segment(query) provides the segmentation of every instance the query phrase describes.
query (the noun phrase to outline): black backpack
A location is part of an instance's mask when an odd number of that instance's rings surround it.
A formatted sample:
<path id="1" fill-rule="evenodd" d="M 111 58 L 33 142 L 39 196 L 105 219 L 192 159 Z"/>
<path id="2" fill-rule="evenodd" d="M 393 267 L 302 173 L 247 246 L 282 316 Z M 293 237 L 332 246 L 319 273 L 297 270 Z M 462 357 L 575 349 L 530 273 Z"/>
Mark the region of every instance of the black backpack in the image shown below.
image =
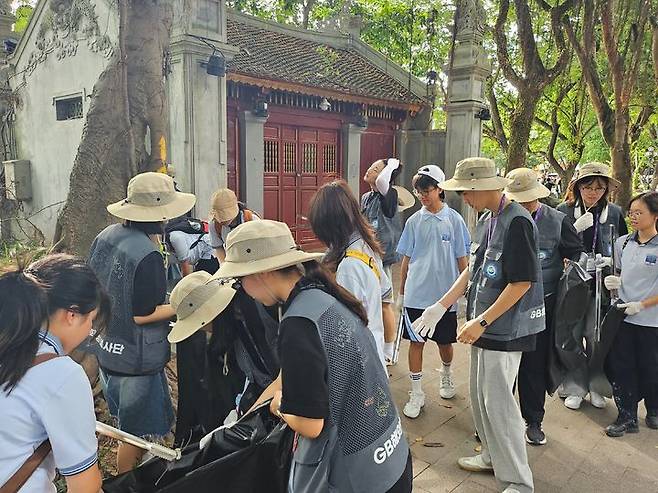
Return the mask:
<path id="1" fill-rule="evenodd" d="M 167 222 L 165 226 L 165 241 L 168 247 L 171 248 L 170 237 L 170 232 L 179 231 L 188 234 L 198 235 L 197 240 L 192 243 L 190 247 L 190 250 L 197 246 L 205 234 L 209 231 L 208 226 L 208 222 L 198 219 L 184 216 L 182 217 L 176 218 Z"/>

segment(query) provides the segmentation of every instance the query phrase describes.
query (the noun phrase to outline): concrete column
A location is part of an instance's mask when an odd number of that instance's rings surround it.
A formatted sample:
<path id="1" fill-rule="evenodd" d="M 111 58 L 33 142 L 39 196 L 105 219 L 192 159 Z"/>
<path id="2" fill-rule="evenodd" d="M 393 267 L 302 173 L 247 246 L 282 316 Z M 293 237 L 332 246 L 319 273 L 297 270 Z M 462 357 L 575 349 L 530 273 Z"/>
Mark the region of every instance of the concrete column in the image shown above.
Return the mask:
<path id="1" fill-rule="evenodd" d="M 343 124 L 342 133 L 342 140 L 344 177 L 356 197 L 360 200 L 360 195 L 359 191 L 361 178 L 360 164 L 361 156 L 360 158 L 361 136 L 366 127 L 361 127 L 351 123 Z"/>
<path id="2" fill-rule="evenodd" d="M 464 158 L 480 156 L 482 122 L 479 116 L 481 111 L 487 108 L 484 90 L 486 81 L 491 72 L 491 65 L 484 50 L 483 41 L 485 16 L 479 0 L 458 0 L 454 27 L 457 31 L 452 59 L 445 70 L 449 77 L 448 90 L 448 102 L 445 109 L 447 116 L 446 150 L 444 171 L 448 178 L 453 176 L 457 162 Z M 465 219 L 469 219 L 469 226 L 473 224 L 473 213 L 469 208 L 464 206 L 460 198 L 452 193 L 447 195 L 450 206 L 461 211 Z"/>
<path id="3" fill-rule="evenodd" d="M 267 117 L 256 116 L 250 111 L 239 112 L 240 134 L 240 191 L 250 209 L 256 211 L 259 215 L 263 215 L 264 205 L 264 127 Z"/>

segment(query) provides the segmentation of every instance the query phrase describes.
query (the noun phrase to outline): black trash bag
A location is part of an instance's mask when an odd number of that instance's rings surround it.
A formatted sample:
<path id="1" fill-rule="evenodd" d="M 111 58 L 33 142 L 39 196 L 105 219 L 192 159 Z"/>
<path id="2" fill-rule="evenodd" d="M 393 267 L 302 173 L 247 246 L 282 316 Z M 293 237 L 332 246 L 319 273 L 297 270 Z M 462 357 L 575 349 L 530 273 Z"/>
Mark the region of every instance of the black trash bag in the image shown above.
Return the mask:
<path id="1" fill-rule="evenodd" d="M 567 260 L 567 265 L 559 281 L 553 315 L 553 339 L 549 349 L 548 380 L 547 390 L 549 394 L 553 394 L 563 380 L 568 371 L 583 364 L 587 358 L 582 346 L 582 341 L 578 341 L 574 338 L 575 328 L 580 324 L 584 323 L 590 300 L 590 289 L 589 284 L 592 277 L 575 261 Z"/>
<path id="2" fill-rule="evenodd" d="M 606 397 L 612 397 L 612 387 L 610 383 L 612 378 L 606 364 L 607 357 L 611 349 L 621 324 L 625 318 L 625 309 L 618 308 L 618 304 L 624 303 L 620 300 L 610 307 L 605 315 L 601 324 L 601 338 L 600 342 L 593 345 L 589 368 L 590 376 L 590 390 L 598 393 Z"/>
<path id="3" fill-rule="evenodd" d="M 202 450 L 197 443 L 186 447 L 180 460 L 172 462 L 157 458 L 151 459 L 132 471 L 118 476 L 106 479 L 103 484 L 103 491 L 107 493 L 150 493 L 154 492 L 183 493 L 193 492 L 234 493 L 286 492 L 291 459 L 294 434 L 288 426 L 270 414 L 268 402 L 247 414 L 231 427 L 217 430 Z"/>

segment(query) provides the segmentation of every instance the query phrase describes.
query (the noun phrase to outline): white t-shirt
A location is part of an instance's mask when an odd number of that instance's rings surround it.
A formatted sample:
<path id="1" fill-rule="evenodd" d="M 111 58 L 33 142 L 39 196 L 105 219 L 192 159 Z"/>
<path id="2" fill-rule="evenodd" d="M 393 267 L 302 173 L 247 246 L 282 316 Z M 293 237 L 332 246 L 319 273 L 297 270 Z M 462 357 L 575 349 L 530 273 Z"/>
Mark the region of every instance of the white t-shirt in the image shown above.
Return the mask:
<path id="1" fill-rule="evenodd" d="M 368 327 L 373 334 L 377 347 L 377 351 L 383 366 L 386 366 L 384 351 L 384 328 L 382 310 L 382 301 L 389 299 L 392 291 L 391 281 L 384 271 L 381 258 L 373 252 L 367 244 L 359 237 L 355 237 L 347 249 L 352 250 L 358 250 L 375 259 L 376 265 L 380 275 L 380 280 L 371 268 L 362 260 L 351 257 L 345 257 L 338 265 L 336 275 L 337 283 L 352 293 L 365 307 L 368 318 Z"/>
<path id="2" fill-rule="evenodd" d="M 97 439 L 95 433 L 95 418 L 92 391 L 83 368 L 68 357 L 59 357 L 30 368 L 10 393 L 0 389 L 0 485 L 4 484 L 19 469 L 38 446 L 48 438 L 53 449 L 20 490 L 21 493 L 39 493 L 56 491 L 53 483 L 56 467 L 64 477 L 79 474 L 95 464 L 97 460 Z M 63 353 L 60 342 L 52 334 L 43 335 L 38 353 Z"/>

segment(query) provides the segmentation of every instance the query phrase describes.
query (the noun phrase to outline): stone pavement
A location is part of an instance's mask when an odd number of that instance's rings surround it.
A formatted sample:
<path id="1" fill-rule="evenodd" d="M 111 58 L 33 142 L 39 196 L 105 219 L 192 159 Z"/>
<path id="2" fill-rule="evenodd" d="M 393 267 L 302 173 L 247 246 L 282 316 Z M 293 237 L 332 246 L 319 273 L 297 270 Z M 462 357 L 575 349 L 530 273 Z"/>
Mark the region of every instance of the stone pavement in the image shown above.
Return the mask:
<path id="1" fill-rule="evenodd" d="M 640 404 L 640 433 L 614 439 L 606 436 L 602 429 L 617 418 L 614 403 L 608 399 L 608 405 L 603 411 L 593 407 L 585 400 L 579 411 L 571 411 L 556 397 L 547 399 L 544 427 L 548 441 L 546 445 L 537 447 L 528 446 L 528 453 L 537 493 L 555 492 L 594 493 L 631 492 L 658 493 L 658 431 L 647 428 L 644 422 L 645 408 Z M 463 471 L 456 466 L 457 457 L 475 454 L 476 445 L 468 395 L 468 348 L 461 344 L 456 344 L 453 372 L 458 394 L 451 400 L 441 399 L 438 394 L 440 360 L 437 347 L 429 344 L 425 348 L 423 387 L 426 394 L 426 404 L 420 416 L 415 421 L 402 416 L 403 427 L 410 443 L 414 462 L 414 493 L 474 493 L 498 491 L 493 475 Z M 410 388 L 406 358 L 408 343 L 403 340 L 399 364 L 390 368 L 393 395 L 400 411 L 406 402 Z"/>

